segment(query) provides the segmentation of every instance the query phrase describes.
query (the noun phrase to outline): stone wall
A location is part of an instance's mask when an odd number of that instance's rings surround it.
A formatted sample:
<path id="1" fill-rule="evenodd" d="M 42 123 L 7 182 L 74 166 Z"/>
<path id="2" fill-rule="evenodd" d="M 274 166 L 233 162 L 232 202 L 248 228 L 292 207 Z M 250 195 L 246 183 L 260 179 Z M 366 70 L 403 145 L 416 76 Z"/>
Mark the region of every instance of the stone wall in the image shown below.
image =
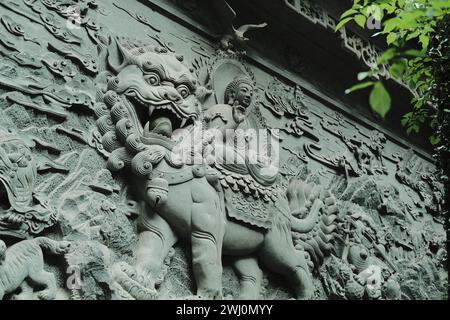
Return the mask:
<path id="1" fill-rule="evenodd" d="M 270 62 L 263 51 L 257 51 L 241 32 L 249 30 L 248 37 L 264 34 L 264 24 L 232 28 L 233 11 L 219 0 L 209 7 L 200 1 L 204 21 L 216 18 L 223 31 L 215 35 L 192 13 L 197 2 L 173 1 L 77 0 L 0 0 L 0 280 L 0 297 L 11 299 L 174 299 L 198 296 L 204 298 L 315 299 L 445 299 L 447 292 L 445 237 L 441 207 L 443 191 L 430 155 L 378 123 L 335 101 L 306 79 L 298 81 Z M 200 164 L 172 158 L 175 149 L 202 124 L 207 127 L 232 129 L 253 129 L 273 142 L 267 156 L 252 164 L 244 151 L 244 163 L 221 163 L 204 155 L 223 146 L 220 141 L 200 140 Z M 228 149 L 241 156 L 234 144 Z"/>

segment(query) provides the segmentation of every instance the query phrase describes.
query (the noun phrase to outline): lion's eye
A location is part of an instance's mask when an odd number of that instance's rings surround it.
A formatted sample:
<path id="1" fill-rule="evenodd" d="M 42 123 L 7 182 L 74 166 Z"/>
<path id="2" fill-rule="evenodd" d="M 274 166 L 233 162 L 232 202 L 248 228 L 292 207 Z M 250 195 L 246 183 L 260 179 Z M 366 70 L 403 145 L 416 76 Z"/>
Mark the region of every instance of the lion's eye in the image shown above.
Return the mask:
<path id="1" fill-rule="evenodd" d="M 179 85 L 177 89 L 180 95 L 184 98 L 188 97 L 190 95 L 190 91 L 188 87 L 184 85 Z"/>
<path id="2" fill-rule="evenodd" d="M 149 84 L 154 86 L 159 85 L 160 81 L 160 79 L 158 75 L 156 74 L 146 75 L 146 80 Z"/>

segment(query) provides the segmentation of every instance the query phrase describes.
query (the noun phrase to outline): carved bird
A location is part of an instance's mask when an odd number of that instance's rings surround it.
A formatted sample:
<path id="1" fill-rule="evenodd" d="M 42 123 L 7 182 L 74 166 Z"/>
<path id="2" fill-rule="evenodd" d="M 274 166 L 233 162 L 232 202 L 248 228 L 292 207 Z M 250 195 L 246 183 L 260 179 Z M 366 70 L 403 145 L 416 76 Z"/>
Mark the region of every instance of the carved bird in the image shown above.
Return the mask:
<path id="1" fill-rule="evenodd" d="M 236 28 L 233 24 L 236 17 L 236 13 L 230 5 L 224 0 L 214 0 L 213 3 L 215 7 L 217 13 L 218 19 L 221 25 L 223 35 L 220 41 L 220 45 L 222 50 L 229 50 L 240 48 L 244 46 L 245 42 L 250 39 L 244 35 L 249 31 L 263 28 L 267 26 L 267 23 L 255 24 L 246 24 Z"/>

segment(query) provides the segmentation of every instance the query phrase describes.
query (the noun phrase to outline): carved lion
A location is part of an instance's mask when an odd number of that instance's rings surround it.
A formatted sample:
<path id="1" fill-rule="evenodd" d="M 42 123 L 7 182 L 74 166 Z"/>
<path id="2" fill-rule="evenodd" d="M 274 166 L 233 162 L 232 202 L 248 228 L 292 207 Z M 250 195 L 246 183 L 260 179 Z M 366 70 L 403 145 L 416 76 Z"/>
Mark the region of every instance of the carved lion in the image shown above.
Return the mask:
<path id="1" fill-rule="evenodd" d="M 179 132 L 193 133 L 201 120 L 201 95 L 205 92 L 189 69 L 181 63 L 182 58 L 168 52 L 164 48 L 146 47 L 137 48 L 117 42 L 109 49 L 109 67 L 112 73 L 106 72 L 98 77 L 98 102 L 95 107 L 98 128 L 104 148 L 109 152 L 108 168 L 112 171 L 132 172 L 126 175 L 127 182 L 144 205 L 138 221 L 139 240 L 134 267 L 119 262 L 112 270 L 115 280 L 128 294 L 137 299 L 153 299 L 157 297 L 156 286 L 165 258 L 172 247 L 179 241 L 190 241 L 193 271 L 197 286 L 197 295 L 203 298 L 222 298 L 222 254 L 230 256 L 241 283 L 240 297 L 244 299 L 258 299 L 263 279 L 260 264 L 288 278 L 298 298 L 310 298 L 314 291 L 308 264 L 305 257 L 306 250 L 315 263 L 321 263 L 325 255 L 332 251 L 335 229 L 333 225 L 338 210 L 333 195 L 303 181 L 292 181 L 287 193 L 273 185 L 263 185 L 250 174 L 233 172 L 224 167 L 211 166 L 204 162 L 192 163 L 177 158 L 173 151 L 179 142 Z M 292 232 L 299 236 L 294 245 Z M 306 214 L 297 219 L 297 210 Z"/>
<path id="2" fill-rule="evenodd" d="M 41 248 L 46 249 L 54 254 L 66 253 L 71 243 L 64 241 L 59 242 L 43 237 L 39 237 L 32 240 L 24 240 L 7 248 L 4 242 L 0 240 L 0 301 L 7 294 L 13 293 L 20 287 L 26 287 L 28 281 L 39 286 L 45 286 L 45 289 L 38 293 L 39 299 L 49 300 L 54 299 L 56 294 L 56 280 L 54 275 L 44 270 L 44 265 L 43 256 Z"/>

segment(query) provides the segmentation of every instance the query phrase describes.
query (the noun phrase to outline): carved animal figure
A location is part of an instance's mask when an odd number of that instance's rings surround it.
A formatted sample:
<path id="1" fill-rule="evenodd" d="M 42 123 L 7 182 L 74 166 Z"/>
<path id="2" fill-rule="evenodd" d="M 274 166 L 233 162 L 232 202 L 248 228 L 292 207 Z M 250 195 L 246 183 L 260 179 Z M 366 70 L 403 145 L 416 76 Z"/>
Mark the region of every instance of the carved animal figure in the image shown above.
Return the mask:
<path id="1" fill-rule="evenodd" d="M 54 254 L 66 253 L 71 243 L 64 241 L 59 242 L 43 237 L 39 237 L 31 240 L 24 240 L 7 248 L 4 242 L 0 240 L 0 301 L 7 294 L 14 293 L 19 287 L 27 288 L 29 282 L 38 286 L 43 286 L 46 288 L 38 293 L 39 299 L 49 300 L 54 299 L 56 294 L 56 280 L 53 274 L 44 270 L 44 265 L 43 256 L 41 248 L 45 249 Z"/>
<path id="2" fill-rule="evenodd" d="M 198 85 L 194 77 L 178 59 L 160 48 L 126 48 L 118 43 L 110 53 L 109 64 L 115 75 L 105 74 L 98 79 L 98 96 L 102 97 L 96 107 L 96 113 L 100 117 L 97 123 L 106 149 L 111 152 L 107 166 L 113 171 L 130 169 L 134 176 L 129 176 L 129 180 L 136 193 L 146 204 L 139 220 L 139 244 L 136 252 L 137 261 L 134 267 L 121 263 L 112 268 L 115 279 L 126 292 L 136 299 L 151 299 L 156 297 L 155 285 L 165 258 L 172 247 L 181 239 L 191 243 L 193 271 L 197 285 L 197 295 L 203 298 L 222 298 L 222 253 L 231 257 L 241 282 L 240 298 L 255 299 L 259 297 L 262 279 L 262 273 L 258 262 L 287 278 L 298 298 L 309 298 L 314 291 L 303 249 L 315 257 L 321 256 L 332 249 L 333 231 L 331 225 L 336 217 L 336 206 L 330 193 L 303 182 L 293 181 L 289 192 L 289 198 L 275 187 L 262 185 L 247 175 L 236 175 L 217 168 L 213 169 L 204 164 L 192 165 L 179 160 L 172 151 L 176 143 L 172 138 L 181 129 L 187 130 L 200 115 L 200 104 L 195 95 Z M 295 250 L 292 238 L 292 229 L 303 239 L 304 247 Z M 291 212 L 303 215 L 297 219 Z"/>
<path id="3" fill-rule="evenodd" d="M 233 23 L 236 17 L 236 13 L 230 5 L 224 0 L 213 0 L 212 3 L 217 13 L 217 16 L 220 22 L 221 31 L 223 35 L 220 41 L 220 45 L 222 50 L 243 49 L 245 42 L 249 40 L 245 35 L 248 31 L 250 31 L 263 28 L 267 26 L 267 23 L 255 24 L 246 24 L 239 27 L 234 27 Z"/>
<path id="4" fill-rule="evenodd" d="M 357 277 L 358 282 L 366 287 L 366 292 L 367 296 L 371 299 L 379 299 L 381 296 L 381 290 L 383 282 L 381 267 L 376 265 L 370 265 L 364 270 L 359 273 Z"/>
<path id="5" fill-rule="evenodd" d="M 40 165 L 24 140 L 13 134 L 6 132 L 0 128 L 0 234 L 19 237 L 21 238 L 27 235 L 37 234 L 46 228 L 54 224 L 56 220 L 56 216 L 54 210 L 39 195 L 35 190 L 35 186 Z"/>

